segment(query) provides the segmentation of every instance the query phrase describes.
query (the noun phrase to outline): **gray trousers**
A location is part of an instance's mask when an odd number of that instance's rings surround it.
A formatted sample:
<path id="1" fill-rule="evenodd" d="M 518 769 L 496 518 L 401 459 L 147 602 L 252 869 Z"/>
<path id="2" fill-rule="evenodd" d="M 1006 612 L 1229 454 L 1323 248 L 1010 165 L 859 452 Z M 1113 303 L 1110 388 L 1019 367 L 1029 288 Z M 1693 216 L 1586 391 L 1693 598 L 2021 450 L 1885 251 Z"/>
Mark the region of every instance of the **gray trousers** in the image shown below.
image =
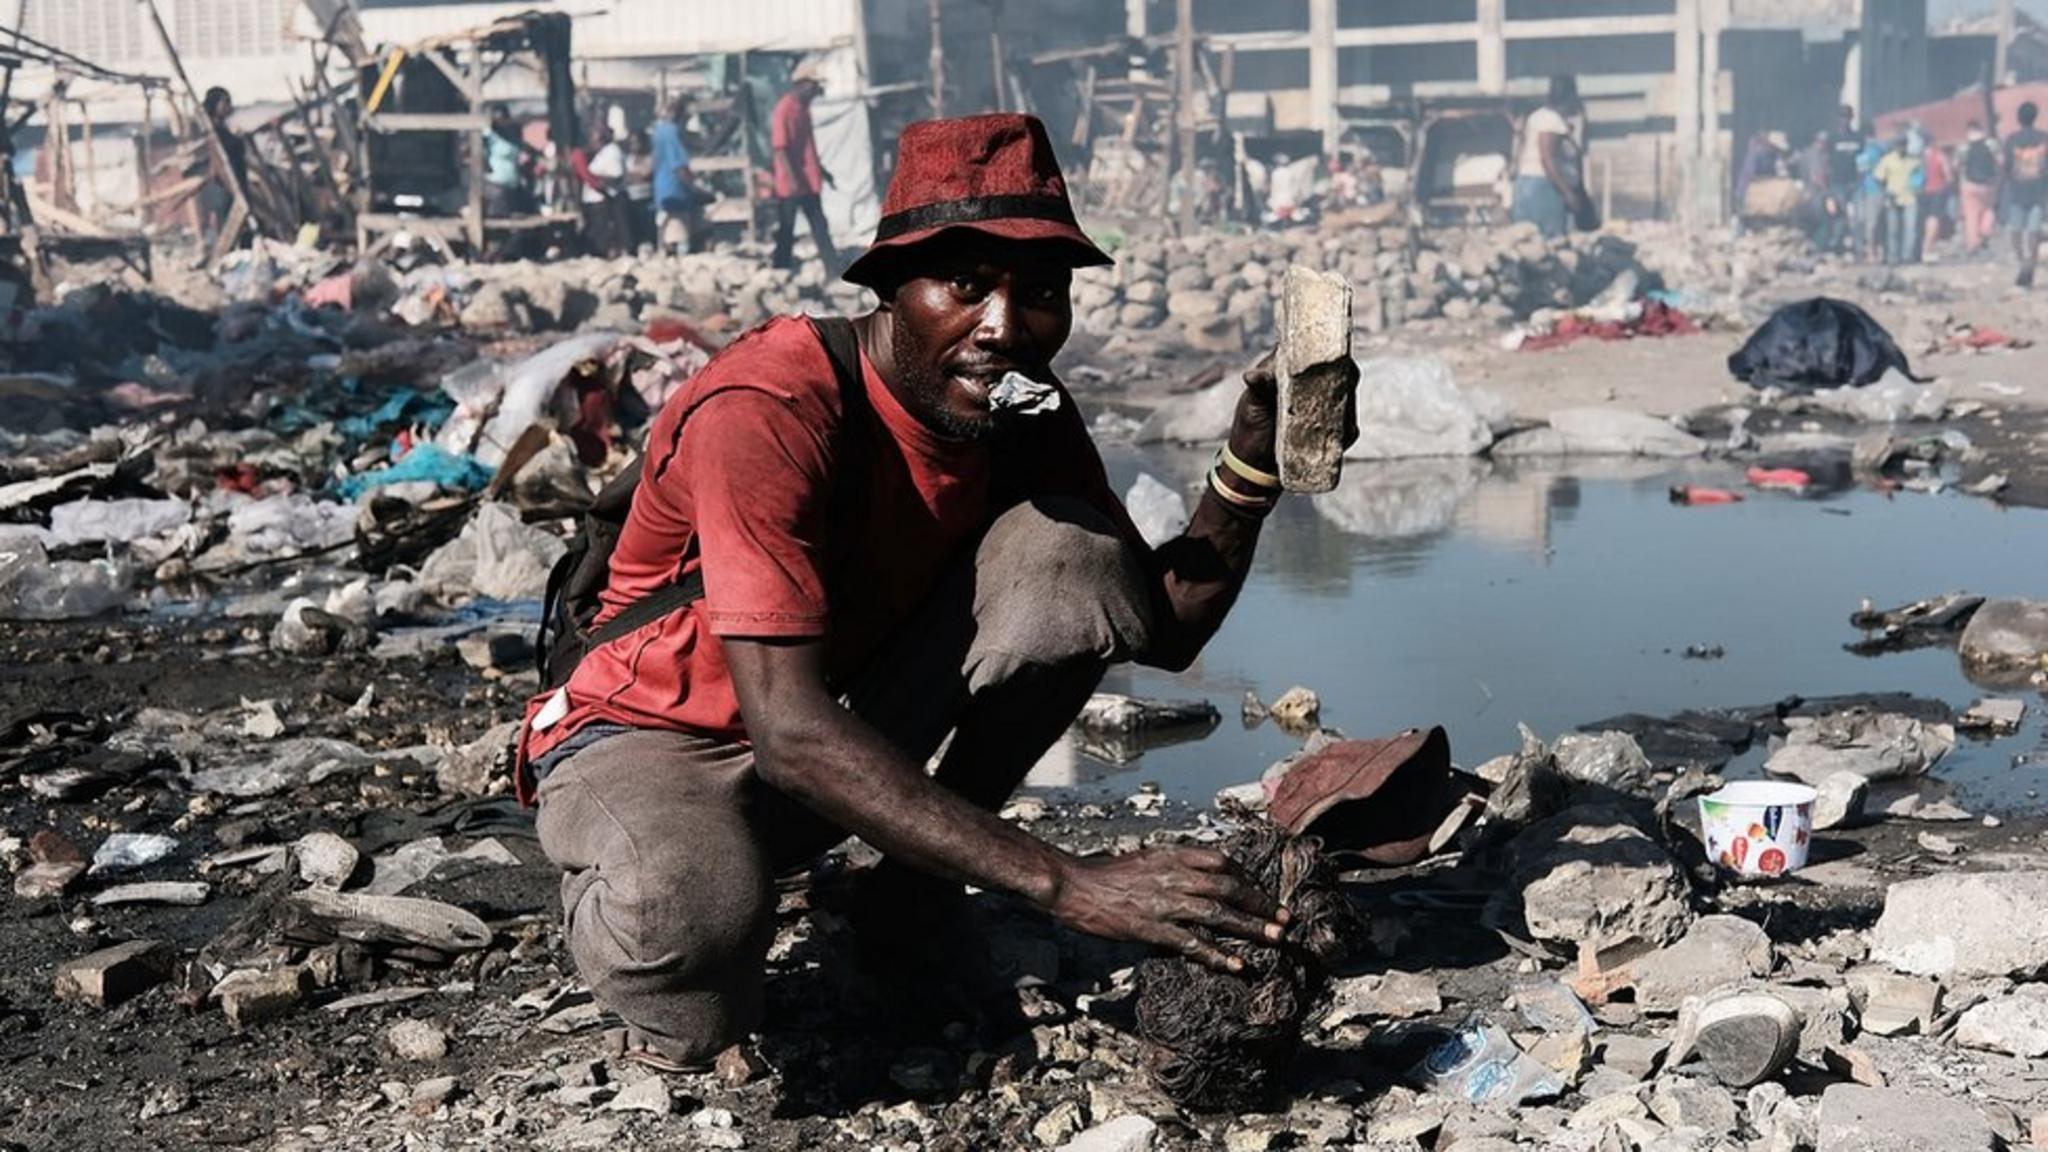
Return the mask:
<path id="1" fill-rule="evenodd" d="M 567 943 L 581 977 L 646 1043 L 673 1060 L 699 1062 L 758 1029 L 766 958 L 775 931 L 774 877 L 817 857 L 847 835 L 760 780 L 751 747 L 676 731 L 637 730 L 601 739 L 549 771 L 538 790 L 540 844 L 563 875 Z M 949 733 L 954 737 L 935 779 L 984 807 L 996 808 L 1071 722 L 1109 664 L 1142 652 L 1151 627 L 1151 600 L 1141 560 L 1100 513 L 1076 501 L 1047 500 L 1012 508 L 995 521 L 969 558 L 947 574 L 924 609 L 848 695 L 848 706 L 920 765 L 928 760 Z"/>

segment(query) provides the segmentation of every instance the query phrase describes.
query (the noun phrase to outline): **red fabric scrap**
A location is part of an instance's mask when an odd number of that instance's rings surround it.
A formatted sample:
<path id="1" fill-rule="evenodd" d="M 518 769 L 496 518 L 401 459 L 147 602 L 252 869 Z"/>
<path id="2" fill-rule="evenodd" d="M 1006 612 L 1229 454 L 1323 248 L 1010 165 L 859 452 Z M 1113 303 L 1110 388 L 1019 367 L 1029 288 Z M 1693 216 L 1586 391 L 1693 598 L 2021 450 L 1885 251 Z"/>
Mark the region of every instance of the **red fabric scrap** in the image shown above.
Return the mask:
<path id="1" fill-rule="evenodd" d="M 1542 351 L 1590 338 L 1605 341 L 1690 334 L 1698 331 L 1698 327 L 1687 314 L 1660 301 L 1644 301 L 1641 315 L 1632 322 L 1584 320 L 1575 314 L 1567 314 L 1550 333 L 1528 337 L 1521 346 L 1522 351 Z"/>

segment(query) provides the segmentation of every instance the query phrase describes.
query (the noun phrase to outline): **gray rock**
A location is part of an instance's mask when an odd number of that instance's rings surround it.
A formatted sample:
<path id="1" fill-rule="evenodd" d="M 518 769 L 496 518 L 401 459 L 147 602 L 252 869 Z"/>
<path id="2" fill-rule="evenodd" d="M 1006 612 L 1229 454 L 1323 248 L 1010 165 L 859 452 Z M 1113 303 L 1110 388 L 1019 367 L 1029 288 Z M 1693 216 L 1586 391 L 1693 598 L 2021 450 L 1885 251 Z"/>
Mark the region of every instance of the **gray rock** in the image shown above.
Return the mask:
<path id="1" fill-rule="evenodd" d="M 1873 781 L 1924 774 L 1956 745 L 1954 727 L 1946 724 L 1930 724 L 1906 715 L 1851 709 L 1815 718 L 1788 718 L 1785 742 L 1766 760 L 1765 770 L 1774 775 L 1794 777 L 1814 786 L 1837 772 L 1850 771 Z"/>
<path id="2" fill-rule="evenodd" d="M 1222 297 L 1215 293 L 1201 290 L 1181 290 L 1168 293 L 1166 301 L 1166 311 L 1169 316 L 1185 319 L 1207 319 L 1222 313 L 1224 303 Z"/>
<path id="3" fill-rule="evenodd" d="M 1981 1113 L 1967 1101 L 1947 1096 L 1890 1089 L 1874 1089 L 1854 1084 L 1838 1084 L 1828 1087 L 1822 1097 L 1818 1121 L 1816 1152 L 1991 1152 L 1995 1145 L 1993 1132 Z"/>
<path id="4" fill-rule="evenodd" d="M 1668 1077 L 1659 1080 L 1654 1087 L 1649 1102 L 1650 1114 L 1670 1128 L 1695 1128 L 1711 1136 L 1724 1136 L 1734 1132 L 1741 1113 L 1732 1094 L 1720 1085 L 1689 1078 Z"/>
<path id="5" fill-rule="evenodd" d="M 398 1021 L 386 1029 L 383 1038 L 385 1045 L 400 1059 L 419 1062 L 432 1062 L 441 1060 L 446 1056 L 448 1043 L 446 1033 L 429 1022 L 411 1019 Z"/>
<path id="6" fill-rule="evenodd" d="M 1680 937 L 1693 918 L 1685 879 L 1661 844 L 1616 806 L 1584 804 L 1533 825 L 1515 841 L 1511 887 L 1502 894 L 1521 893 L 1524 925 L 1535 939 L 1572 944 L 1587 942 L 1599 947 L 1634 939 L 1661 946 Z"/>
<path id="7" fill-rule="evenodd" d="M 1337 487 L 1345 446 L 1342 435 L 1358 376 L 1351 358 L 1352 290 L 1343 277 L 1292 265 L 1285 274 L 1274 368 L 1278 383 L 1278 418 L 1277 447 L 1280 477 L 1290 492 L 1327 492 Z"/>
<path id="8" fill-rule="evenodd" d="M 2048 601 L 1996 599 L 1985 602 L 1965 627 L 1957 648 L 1964 670 L 1970 677 L 1994 683 L 2021 681 L 2042 667 L 2043 658 L 2048 656 Z"/>
<path id="9" fill-rule="evenodd" d="M 1859 1024 L 1862 1031 L 1880 1036 L 1895 1036 L 1930 1029 L 1939 1011 L 1941 987 L 1936 981 L 1866 969 L 1852 972 L 1846 980 L 1858 1009 Z"/>
<path id="10" fill-rule="evenodd" d="M 607 1110 L 641 1112 L 659 1116 L 668 1116 L 673 1106 L 673 1099 L 669 1088 L 661 1075 L 652 1075 L 623 1089 L 605 1106 Z"/>
<path id="11" fill-rule="evenodd" d="M 1650 1010 L 1676 1010 L 1686 997 L 1701 995 L 1725 985 L 1737 984 L 1768 975 L 1775 961 L 1770 937 L 1753 922 L 1736 916 L 1714 915 L 1699 918 L 1678 942 L 1631 962 L 1638 1004 Z"/>
<path id="12" fill-rule="evenodd" d="M 1156 304 L 1127 302 L 1118 310 L 1117 317 L 1121 325 L 1129 329 L 1142 330 L 1150 329 L 1158 326 L 1164 317 L 1164 312 Z"/>
<path id="13" fill-rule="evenodd" d="M 1158 1130 L 1157 1125 L 1151 1120 L 1142 1116 L 1124 1115 L 1083 1131 L 1059 1146 L 1059 1152 L 1151 1152 Z"/>
<path id="14" fill-rule="evenodd" d="M 1818 794 L 1814 809 L 1814 828 L 1819 831 L 1832 830 L 1851 826 L 1863 820 L 1869 788 L 1869 779 L 1856 772 L 1843 770 L 1831 773 L 1814 785 Z"/>
<path id="15" fill-rule="evenodd" d="M 300 838 L 294 845 L 300 879 L 313 886 L 334 889 L 340 889 L 355 871 L 360 859 L 360 852 L 347 840 L 331 832 L 316 831 Z"/>
<path id="16" fill-rule="evenodd" d="M 1887 891 L 1884 910 L 1871 935 L 1872 958 L 1904 972 L 1947 979 L 2034 974 L 2048 968 L 2048 871 L 1974 873 L 1928 877 L 1893 884 Z"/>
<path id="17" fill-rule="evenodd" d="M 1163 442 L 1202 444 L 1219 442 L 1227 436 L 1243 386 L 1240 381 L 1227 378 L 1194 394 L 1174 397 L 1151 414 L 1143 424 L 1135 439 L 1139 444 Z"/>
<path id="18" fill-rule="evenodd" d="M 57 969 L 54 980 L 54 995 L 61 1000 L 82 1002 L 100 1008 L 113 1007 L 168 979 L 174 963 L 174 955 L 167 944 L 155 940 L 137 940 L 115 945 L 66 962 Z"/>
<path id="19" fill-rule="evenodd" d="M 83 861 L 52 860 L 33 864 L 14 876 L 13 890 L 16 897 L 23 900 L 53 899 L 61 895 L 86 872 L 87 866 Z"/>
<path id="20" fill-rule="evenodd" d="M 232 973 L 213 990 L 232 1026 L 239 1031 L 289 1013 L 304 999 L 308 983 L 307 974 L 302 967 L 295 965 L 268 972 L 245 970 Z"/>
<path id="21" fill-rule="evenodd" d="M 1640 791 L 1648 786 L 1651 765 L 1633 737 L 1623 732 L 1609 731 L 1595 734 L 1573 733 L 1561 736 L 1552 747 L 1559 769 L 1568 777 L 1578 782 L 1599 785 L 1626 792 Z"/>
<path id="22" fill-rule="evenodd" d="M 2048 1054 L 2048 985 L 2028 984 L 2017 988 L 2012 994 L 1976 1005 L 1962 1015 L 1955 1034 L 1956 1042 L 1962 1046 L 1996 1051 L 2033 1060 Z"/>

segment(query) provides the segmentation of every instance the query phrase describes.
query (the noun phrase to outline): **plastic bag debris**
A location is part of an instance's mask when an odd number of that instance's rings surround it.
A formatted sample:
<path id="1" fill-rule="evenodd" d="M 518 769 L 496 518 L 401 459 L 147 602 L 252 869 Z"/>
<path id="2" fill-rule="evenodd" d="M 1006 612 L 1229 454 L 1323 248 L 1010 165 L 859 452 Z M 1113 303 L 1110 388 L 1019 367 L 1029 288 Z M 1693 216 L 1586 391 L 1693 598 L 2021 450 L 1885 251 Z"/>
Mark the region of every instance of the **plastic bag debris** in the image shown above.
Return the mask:
<path id="1" fill-rule="evenodd" d="M 419 582 L 429 593 L 445 601 L 473 595 L 502 600 L 538 599 L 545 594 L 548 573 L 566 547 L 563 541 L 544 530 L 523 524 L 516 513 L 504 505 L 493 503 L 482 505 L 460 536 L 432 554 L 422 567 Z"/>
<path id="2" fill-rule="evenodd" d="M 1447 364 L 1436 358 L 1386 358 L 1370 360 L 1362 365 L 1357 396 L 1359 439 L 1345 453 L 1346 459 L 1361 460 L 1473 456 L 1485 451 L 1494 439 L 1494 429 L 1508 420 L 1504 402 L 1484 391 L 1459 389 Z"/>
<path id="3" fill-rule="evenodd" d="M 178 842 L 175 838 L 156 834 L 117 833 L 108 837 L 95 851 L 89 872 L 93 874 L 114 873 L 138 869 L 162 860 L 176 850 Z"/>
<path id="4" fill-rule="evenodd" d="M 1141 473 L 1125 496 L 1126 508 L 1147 544 L 1155 548 L 1180 534 L 1188 522 L 1189 514 L 1185 499 L 1181 494 L 1148 473 Z"/>
<path id="5" fill-rule="evenodd" d="M 0 537 L 0 619 L 27 619 L 50 620 L 87 618 L 115 610 L 127 602 L 129 577 L 126 568 L 108 561 L 51 561 L 41 543 L 23 536 Z"/>
<path id="6" fill-rule="evenodd" d="M 54 546 L 88 543 L 129 543 L 172 530 L 189 522 L 192 514 L 190 505 L 182 499 L 124 499 L 106 501 L 88 500 L 71 502 L 52 509 L 48 540 Z"/>
<path id="7" fill-rule="evenodd" d="M 194 773 L 188 781 L 191 790 L 240 797 L 266 796 L 299 785 L 317 784 L 340 773 L 359 771 L 375 763 L 377 758 L 352 744 L 332 738 L 308 737 L 278 741 L 258 748 L 220 766 Z"/>
<path id="8" fill-rule="evenodd" d="M 1943 383 L 1919 384 L 1894 370 L 1867 387 L 1817 391 L 1802 399 L 1802 406 L 1818 408 L 1867 423 L 1897 423 L 1907 421 L 1932 421 L 1941 419 L 1949 405 L 1950 389 Z"/>
<path id="9" fill-rule="evenodd" d="M 472 455 L 485 465 L 495 468 L 526 429 L 543 418 L 562 387 L 585 361 L 602 360 L 620 345 L 622 336 L 598 332 L 565 340 L 511 366 L 471 366 L 450 375 L 442 385 L 458 406 L 436 441 L 452 453 Z M 559 421 L 564 427 L 573 420 L 573 412 Z"/>

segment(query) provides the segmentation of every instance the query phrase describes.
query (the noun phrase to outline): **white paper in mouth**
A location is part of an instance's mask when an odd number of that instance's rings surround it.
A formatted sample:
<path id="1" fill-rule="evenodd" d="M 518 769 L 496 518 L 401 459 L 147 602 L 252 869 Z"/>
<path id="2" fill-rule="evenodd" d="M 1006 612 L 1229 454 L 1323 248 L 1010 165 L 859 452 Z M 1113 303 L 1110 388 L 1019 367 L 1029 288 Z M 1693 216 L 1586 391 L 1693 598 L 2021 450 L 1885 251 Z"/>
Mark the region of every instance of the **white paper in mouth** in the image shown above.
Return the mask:
<path id="1" fill-rule="evenodd" d="M 994 411 L 1017 415 L 1041 415 L 1057 411 L 1061 402 L 1058 389 L 1052 385 L 1037 381 L 1021 373 L 1013 371 L 1005 374 L 989 391 L 990 406 Z"/>

